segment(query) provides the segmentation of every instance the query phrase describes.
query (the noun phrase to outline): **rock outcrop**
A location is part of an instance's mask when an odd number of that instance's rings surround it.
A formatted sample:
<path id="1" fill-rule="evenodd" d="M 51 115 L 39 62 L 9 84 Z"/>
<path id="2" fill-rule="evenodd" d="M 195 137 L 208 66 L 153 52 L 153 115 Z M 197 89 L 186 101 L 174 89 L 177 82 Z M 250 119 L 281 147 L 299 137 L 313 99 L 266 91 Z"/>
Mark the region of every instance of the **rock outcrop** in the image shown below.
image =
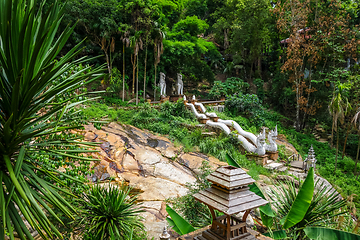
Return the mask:
<path id="1" fill-rule="evenodd" d="M 188 190 L 186 186 L 187 183 L 194 183 L 203 161 L 208 162 L 211 168 L 215 169 L 218 167 L 226 164 L 213 157 L 209 157 L 203 154 L 195 152 L 184 153 L 182 147 L 177 147 L 165 137 L 155 135 L 145 130 L 141 130 L 136 127 L 114 123 L 110 123 L 99 130 L 92 125 L 86 125 L 83 134 L 86 141 L 100 142 L 99 152 L 91 154 L 100 161 L 91 162 L 91 167 L 95 172 L 87 178 L 93 182 L 101 182 L 111 180 L 115 184 L 123 181 L 133 187 L 135 191 L 139 192 L 139 200 L 141 200 L 146 211 L 142 215 L 149 238 L 159 239 L 158 237 L 167 223 L 165 219 L 167 215 L 165 208 L 166 205 L 164 201 L 169 198 L 177 197 L 185 195 Z"/>

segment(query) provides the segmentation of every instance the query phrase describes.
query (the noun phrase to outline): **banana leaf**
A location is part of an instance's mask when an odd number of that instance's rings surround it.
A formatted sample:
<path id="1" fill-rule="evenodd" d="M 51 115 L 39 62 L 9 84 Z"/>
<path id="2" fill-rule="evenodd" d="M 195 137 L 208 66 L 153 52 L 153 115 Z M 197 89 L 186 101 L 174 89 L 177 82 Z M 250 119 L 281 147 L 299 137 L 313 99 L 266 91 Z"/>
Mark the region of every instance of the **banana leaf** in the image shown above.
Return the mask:
<path id="1" fill-rule="evenodd" d="M 293 204 L 292 205 L 290 210 L 286 217 L 283 227 L 285 229 L 287 229 L 293 226 L 299 222 L 303 219 L 311 203 L 312 198 L 314 193 L 314 169 L 312 168 L 311 167 L 306 178 L 302 186 L 299 191 Z"/>
<path id="2" fill-rule="evenodd" d="M 179 229 L 176 225 L 175 223 L 171 218 L 167 217 L 166 219 L 169 225 L 174 231 L 180 235 L 182 235 L 181 231 Z"/>
<path id="3" fill-rule="evenodd" d="M 266 214 L 262 211 L 260 211 L 260 214 L 262 222 L 267 228 L 271 228 L 273 224 L 274 219 Z"/>
<path id="4" fill-rule="evenodd" d="M 228 164 L 235 167 L 240 168 L 240 167 L 232 157 L 227 153 L 226 152 L 225 158 Z"/>
<path id="5" fill-rule="evenodd" d="M 325 228 L 317 227 L 306 227 L 304 230 L 305 234 L 311 239 L 320 240 L 360 240 L 360 235 L 358 235 L 348 232 L 338 230 L 334 229 Z"/>
<path id="6" fill-rule="evenodd" d="M 171 206 L 166 205 L 166 210 L 170 217 L 171 217 L 170 222 L 167 218 L 168 223 L 171 225 L 173 225 L 173 230 L 177 232 L 178 234 L 182 235 L 187 234 L 191 232 L 195 231 L 195 228 L 191 225 L 175 211 L 170 207 Z"/>
<path id="7" fill-rule="evenodd" d="M 283 230 L 279 230 L 277 231 L 269 232 L 262 234 L 265 236 L 270 237 L 274 239 L 282 239 L 287 238 L 286 232 Z"/>
<path id="8" fill-rule="evenodd" d="M 270 204 L 269 203 L 264 206 L 259 207 L 259 210 L 265 214 L 270 217 L 274 217 L 275 215 L 273 210 L 272 209 Z M 265 200 L 266 200 L 265 196 L 264 195 L 260 189 L 257 185 L 258 184 L 254 183 L 250 185 L 249 184 L 250 190 L 250 191 L 254 192 L 257 195 L 261 197 Z"/>

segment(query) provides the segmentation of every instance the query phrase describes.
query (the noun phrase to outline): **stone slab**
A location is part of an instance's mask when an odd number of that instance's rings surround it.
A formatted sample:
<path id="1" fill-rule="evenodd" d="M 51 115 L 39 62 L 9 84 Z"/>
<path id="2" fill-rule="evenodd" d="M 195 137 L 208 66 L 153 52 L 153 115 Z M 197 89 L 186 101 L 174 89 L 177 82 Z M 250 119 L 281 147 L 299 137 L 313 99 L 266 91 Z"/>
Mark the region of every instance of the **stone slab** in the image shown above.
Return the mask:
<path id="1" fill-rule="evenodd" d="M 290 162 L 291 167 L 296 168 L 303 169 L 303 161 L 294 161 Z"/>
<path id="2" fill-rule="evenodd" d="M 264 166 L 266 168 L 270 170 L 275 170 L 280 168 L 284 166 L 283 163 L 279 163 L 276 162 L 272 163 L 271 163 Z"/>

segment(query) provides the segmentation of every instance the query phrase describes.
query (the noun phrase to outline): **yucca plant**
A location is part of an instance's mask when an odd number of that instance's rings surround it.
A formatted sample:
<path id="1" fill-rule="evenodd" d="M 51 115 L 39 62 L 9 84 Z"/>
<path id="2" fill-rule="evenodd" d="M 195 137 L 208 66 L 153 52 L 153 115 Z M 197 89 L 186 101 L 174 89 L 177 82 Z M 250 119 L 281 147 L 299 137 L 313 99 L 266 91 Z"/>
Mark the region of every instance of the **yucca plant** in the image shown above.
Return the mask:
<path id="1" fill-rule="evenodd" d="M 59 59 L 59 54 L 75 27 L 68 26 L 62 33 L 57 36 L 57 32 L 63 15 L 64 8 L 56 0 L 46 13 L 42 13 L 45 2 L 37 5 L 34 0 L 0 0 L 0 155 L 0 240 L 5 238 L 5 231 L 13 240 L 15 231 L 20 239 L 33 239 L 27 227 L 24 223 L 25 219 L 45 239 L 57 237 L 61 238 L 61 234 L 48 219 L 48 214 L 61 222 L 52 209 L 56 209 L 72 219 L 74 208 L 57 192 L 70 193 L 59 186 L 63 185 L 59 177 L 62 173 L 40 161 L 36 159 L 40 152 L 51 155 L 54 159 L 61 157 L 70 159 L 83 150 L 68 150 L 64 145 L 78 145 L 79 141 L 75 138 L 55 141 L 52 136 L 75 127 L 73 123 L 71 127 L 67 124 L 74 116 L 67 111 L 80 103 L 65 97 L 62 101 L 54 102 L 54 96 L 69 92 L 74 92 L 76 88 L 102 76 L 103 67 L 90 70 L 86 67 L 57 84 L 53 84 L 57 78 L 70 69 L 88 60 L 84 58 L 74 60 L 75 56 L 82 51 L 80 44 L 76 46 Z M 80 160 L 87 158 L 77 156 Z M 46 180 L 51 178 L 51 183 Z"/>
<path id="2" fill-rule="evenodd" d="M 85 230 L 85 239 L 100 240 L 108 240 L 106 239 L 118 240 L 134 238 L 133 235 L 134 230 L 143 230 L 144 226 L 141 221 L 139 214 L 145 210 L 137 203 L 137 194 L 131 193 L 131 188 L 124 183 L 119 186 L 109 184 L 109 187 L 96 185 L 91 188 L 89 193 L 84 195 L 86 202 L 84 215 L 86 216 L 82 219 L 83 226 L 81 223 L 80 227 Z"/>

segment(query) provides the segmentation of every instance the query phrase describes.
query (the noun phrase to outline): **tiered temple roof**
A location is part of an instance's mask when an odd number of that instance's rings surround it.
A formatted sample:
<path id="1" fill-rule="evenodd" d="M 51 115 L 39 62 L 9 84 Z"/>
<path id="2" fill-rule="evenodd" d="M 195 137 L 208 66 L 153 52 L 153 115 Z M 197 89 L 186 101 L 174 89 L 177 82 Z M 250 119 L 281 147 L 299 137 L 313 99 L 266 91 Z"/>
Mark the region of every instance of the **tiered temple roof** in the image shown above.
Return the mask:
<path id="1" fill-rule="evenodd" d="M 255 182 L 243 169 L 230 166 L 225 166 L 218 169 L 207 177 L 207 180 L 211 182 L 212 186 L 193 195 L 197 200 L 205 204 L 209 207 L 213 220 L 211 228 L 205 231 L 200 235 L 194 238 L 196 240 L 236 240 L 240 239 L 245 240 L 251 240 L 256 238 L 246 231 L 246 219 L 251 209 L 266 205 L 268 202 L 259 196 L 249 190 L 249 185 Z M 243 211 L 246 211 L 241 219 L 233 215 Z M 224 213 L 224 215 L 217 217 L 214 211 L 214 209 Z"/>

